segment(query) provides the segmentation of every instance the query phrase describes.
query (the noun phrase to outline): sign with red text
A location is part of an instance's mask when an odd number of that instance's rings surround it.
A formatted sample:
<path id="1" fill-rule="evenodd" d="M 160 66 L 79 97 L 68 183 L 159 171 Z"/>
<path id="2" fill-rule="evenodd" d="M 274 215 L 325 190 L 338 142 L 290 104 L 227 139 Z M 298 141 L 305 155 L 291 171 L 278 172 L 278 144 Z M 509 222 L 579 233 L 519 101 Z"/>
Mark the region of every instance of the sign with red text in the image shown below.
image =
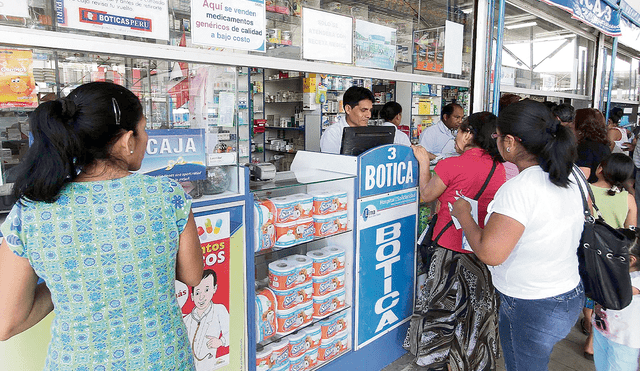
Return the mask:
<path id="1" fill-rule="evenodd" d="M 191 18 L 192 26 L 191 35 L 193 43 L 218 47 L 236 49 L 257 51 L 264 52 L 266 47 L 265 24 L 266 26 L 265 0 L 191 0 Z"/>
<path id="2" fill-rule="evenodd" d="M 169 40 L 169 21 L 168 0 L 102 0 L 98 1 L 76 0 L 55 0 L 55 10 L 58 27 L 65 27 L 83 30 L 135 36 L 165 40 Z"/>

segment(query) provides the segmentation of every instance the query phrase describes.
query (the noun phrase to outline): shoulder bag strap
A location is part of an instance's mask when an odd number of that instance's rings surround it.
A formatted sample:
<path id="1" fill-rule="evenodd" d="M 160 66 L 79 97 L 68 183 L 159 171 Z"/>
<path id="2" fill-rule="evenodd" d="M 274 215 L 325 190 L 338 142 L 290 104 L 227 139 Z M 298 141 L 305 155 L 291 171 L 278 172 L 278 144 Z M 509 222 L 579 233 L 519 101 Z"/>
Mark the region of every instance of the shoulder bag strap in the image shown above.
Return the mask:
<path id="1" fill-rule="evenodd" d="M 598 217 L 603 218 L 595 202 L 595 198 L 592 190 L 583 172 L 578 167 L 574 165 L 572 169 L 572 172 L 575 178 L 581 193 L 582 198 L 585 217 L 587 218 L 591 216 L 591 214 L 586 196 L 587 193 L 590 198 L 592 205 Z M 583 190 L 583 184 L 587 191 Z"/>
<path id="2" fill-rule="evenodd" d="M 488 185 L 497 167 L 497 162 L 493 161 L 493 164 L 491 169 L 483 185 L 480 190 L 476 195 L 473 200 L 478 200 L 481 195 L 484 191 Z M 452 220 L 447 223 L 433 241 L 435 243 L 436 243 L 446 230 L 453 225 L 453 221 Z"/>

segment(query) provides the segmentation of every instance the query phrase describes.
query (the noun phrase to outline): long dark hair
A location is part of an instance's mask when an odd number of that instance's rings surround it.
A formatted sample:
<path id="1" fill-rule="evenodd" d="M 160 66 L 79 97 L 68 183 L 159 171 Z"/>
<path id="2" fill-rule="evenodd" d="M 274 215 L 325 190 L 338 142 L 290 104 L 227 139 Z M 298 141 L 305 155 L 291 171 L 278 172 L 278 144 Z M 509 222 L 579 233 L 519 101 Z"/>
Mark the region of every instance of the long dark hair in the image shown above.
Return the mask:
<path id="1" fill-rule="evenodd" d="M 622 153 L 612 153 L 604 158 L 599 165 L 602 169 L 602 174 L 605 181 L 613 186 L 608 190 L 608 194 L 612 196 L 616 194 L 616 188 L 620 190 L 624 189 L 629 192 L 633 192 L 633 188 L 629 184 L 633 177 L 634 167 L 635 167 L 632 159 L 628 156 Z"/>
<path id="2" fill-rule="evenodd" d="M 98 160 L 121 161 L 110 154 L 113 145 L 126 131 L 132 131 L 137 136 L 137 125 L 143 117 L 142 106 L 137 96 L 122 86 L 106 82 L 94 82 L 82 85 L 75 89 L 65 98 L 40 104 L 29 117 L 30 128 L 33 136 L 33 142 L 18 170 L 16 181 L 13 188 L 13 194 L 19 200 L 23 197 L 32 201 L 54 202 L 65 184 L 74 180 L 82 169 L 93 164 Z"/>
<path id="3" fill-rule="evenodd" d="M 553 184 L 562 187 L 567 187 L 569 183 L 569 175 L 577 155 L 574 136 L 570 129 L 564 127 L 544 104 L 532 100 L 526 99 L 507 106 L 499 115 L 497 125 L 502 135 L 511 135 L 517 138 L 528 153 L 535 156 L 542 169 L 549 174 L 550 180 Z"/>
<path id="4" fill-rule="evenodd" d="M 459 130 L 471 132 L 473 134 L 472 141 L 473 144 L 478 147 L 485 150 L 496 162 L 504 162 L 504 160 L 500 154 L 497 147 L 496 140 L 492 138 L 492 134 L 496 131 L 497 118 L 495 115 L 489 112 L 484 111 L 470 115 L 460 126 Z"/>

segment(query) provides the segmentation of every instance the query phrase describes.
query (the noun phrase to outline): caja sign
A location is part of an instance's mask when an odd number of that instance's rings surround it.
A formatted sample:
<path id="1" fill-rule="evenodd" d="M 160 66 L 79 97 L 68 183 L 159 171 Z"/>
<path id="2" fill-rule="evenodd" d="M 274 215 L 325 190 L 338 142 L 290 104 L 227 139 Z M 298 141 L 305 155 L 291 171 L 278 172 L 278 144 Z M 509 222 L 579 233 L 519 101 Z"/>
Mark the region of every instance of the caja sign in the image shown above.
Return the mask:
<path id="1" fill-rule="evenodd" d="M 359 193 L 361 198 L 364 197 L 416 187 L 419 179 L 418 164 L 416 159 L 413 154 L 413 150 L 409 147 L 400 145 L 385 145 L 370 150 L 361 155 L 359 159 Z"/>
<path id="2" fill-rule="evenodd" d="M 358 200 L 357 260 L 356 305 L 356 349 L 364 346 L 408 320 L 412 313 L 415 282 L 415 252 L 418 199 L 418 190 L 413 188 Z"/>

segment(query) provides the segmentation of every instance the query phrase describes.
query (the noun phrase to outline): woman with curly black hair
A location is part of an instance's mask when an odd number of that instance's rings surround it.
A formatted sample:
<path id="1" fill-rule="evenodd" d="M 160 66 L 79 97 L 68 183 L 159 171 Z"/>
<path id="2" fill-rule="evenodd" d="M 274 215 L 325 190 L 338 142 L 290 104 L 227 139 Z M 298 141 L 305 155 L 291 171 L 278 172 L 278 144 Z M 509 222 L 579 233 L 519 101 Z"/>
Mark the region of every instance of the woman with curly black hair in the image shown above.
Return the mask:
<path id="1" fill-rule="evenodd" d="M 597 178 L 595 172 L 599 164 L 605 157 L 611 153 L 610 147 L 610 143 L 607 137 L 607 131 L 604 117 L 600 111 L 592 108 L 576 109 L 575 118 L 575 128 L 578 144 L 578 159 L 576 163 L 584 173 L 590 183 L 596 182 Z"/>

